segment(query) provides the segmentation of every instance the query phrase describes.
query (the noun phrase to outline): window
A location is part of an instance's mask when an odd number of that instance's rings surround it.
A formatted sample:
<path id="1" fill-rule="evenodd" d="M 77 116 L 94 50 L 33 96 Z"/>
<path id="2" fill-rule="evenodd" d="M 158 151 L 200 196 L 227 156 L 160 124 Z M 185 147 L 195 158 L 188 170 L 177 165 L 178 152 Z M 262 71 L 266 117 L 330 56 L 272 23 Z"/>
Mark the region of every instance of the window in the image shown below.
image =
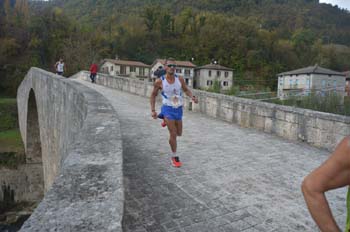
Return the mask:
<path id="1" fill-rule="evenodd" d="M 209 77 L 211 77 L 211 70 L 209 70 L 209 74 L 208 72 Z"/>
<path id="2" fill-rule="evenodd" d="M 110 69 L 110 71 L 113 71 L 113 66 L 111 66 Z"/>
<path id="3" fill-rule="evenodd" d="M 306 79 L 306 88 L 309 89 L 310 87 L 310 80 L 308 79 Z"/>
<path id="4" fill-rule="evenodd" d="M 136 67 L 132 66 L 130 66 L 130 72 L 136 72 Z"/>
<path id="5" fill-rule="evenodd" d="M 207 80 L 207 86 L 211 86 L 213 83 L 213 81 L 209 80 Z"/>
<path id="6" fill-rule="evenodd" d="M 176 73 L 180 73 L 181 74 L 182 73 L 182 69 L 176 69 Z"/>
<path id="7" fill-rule="evenodd" d="M 221 73 L 220 71 L 217 71 L 217 77 L 220 77 Z"/>
<path id="8" fill-rule="evenodd" d="M 185 75 L 190 75 L 190 70 L 189 69 L 185 69 Z"/>
<path id="9" fill-rule="evenodd" d="M 223 81 L 223 86 L 228 86 L 228 81 Z"/>
<path id="10" fill-rule="evenodd" d="M 225 71 L 225 75 L 224 73 L 225 77 L 226 79 L 229 75 L 229 72 Z"/>
<path id="11" fill-rule="evenodd" d="M 326 80 L 322 80 L 322 88 L 325 88 L 326 86 Z"/>
<path id="12" fill-rule="evenodd" d="M 289 82 L 290 88 L 292 88 L 292 79 L 290 79 Z"/>
<path id="13" fill-rule="evenodd" d="M 140 76 L 144 76 L 145 70 L 144 68 L 140 67 L 139 70 L 139 74 Z"/>
<path id="14" fill-rule="evenodd" d="M 298 79 L 296 79 L 295 82 L 295 86 L 297 89 L 298 85 Z"/>

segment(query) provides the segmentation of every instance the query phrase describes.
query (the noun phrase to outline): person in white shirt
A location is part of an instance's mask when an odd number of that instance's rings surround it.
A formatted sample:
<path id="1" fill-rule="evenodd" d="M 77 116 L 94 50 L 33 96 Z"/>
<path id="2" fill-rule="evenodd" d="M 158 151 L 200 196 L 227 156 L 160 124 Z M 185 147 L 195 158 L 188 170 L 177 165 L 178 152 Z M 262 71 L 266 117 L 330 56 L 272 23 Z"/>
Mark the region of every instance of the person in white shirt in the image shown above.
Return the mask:
<path id="1" fill-rule="evenodd" d="M 62 58 L 60 58 L 59 61 L 56 62 L 55 66 L 56 74 L 63 76 L 64 71 L 65 67 L 64 68 L 65 64 L 66 63 L 64 63 Z"/>

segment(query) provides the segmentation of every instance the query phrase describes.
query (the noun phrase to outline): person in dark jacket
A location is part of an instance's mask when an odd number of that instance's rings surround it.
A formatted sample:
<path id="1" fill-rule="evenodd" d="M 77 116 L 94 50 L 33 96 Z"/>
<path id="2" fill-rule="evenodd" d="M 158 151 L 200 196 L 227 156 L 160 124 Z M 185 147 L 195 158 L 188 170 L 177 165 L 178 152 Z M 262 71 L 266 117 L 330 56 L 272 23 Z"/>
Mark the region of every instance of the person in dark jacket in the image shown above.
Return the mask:
<path id="1" fill-rule="evenodd" d="M 156 75 L 158 79 L 159 78 L 164 75 L 166 74 L 166 70 L 161 66 L 160 65 L 154 73 L 155 77 Z"/>

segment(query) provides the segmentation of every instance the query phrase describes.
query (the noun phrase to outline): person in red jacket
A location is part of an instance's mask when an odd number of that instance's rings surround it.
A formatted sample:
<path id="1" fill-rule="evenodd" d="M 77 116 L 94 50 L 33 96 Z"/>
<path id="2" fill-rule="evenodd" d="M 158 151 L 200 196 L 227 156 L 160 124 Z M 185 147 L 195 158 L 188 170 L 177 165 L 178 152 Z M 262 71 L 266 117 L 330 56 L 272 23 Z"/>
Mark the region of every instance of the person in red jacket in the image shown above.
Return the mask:
<path id="1" fill-rule="evenodd" d="M 92 65 L 91 63 L 90 70 L 90 78 L 92 83 L 96 83 L 96 76 L 98 68 L 97 64 L 93 63 Z"/>

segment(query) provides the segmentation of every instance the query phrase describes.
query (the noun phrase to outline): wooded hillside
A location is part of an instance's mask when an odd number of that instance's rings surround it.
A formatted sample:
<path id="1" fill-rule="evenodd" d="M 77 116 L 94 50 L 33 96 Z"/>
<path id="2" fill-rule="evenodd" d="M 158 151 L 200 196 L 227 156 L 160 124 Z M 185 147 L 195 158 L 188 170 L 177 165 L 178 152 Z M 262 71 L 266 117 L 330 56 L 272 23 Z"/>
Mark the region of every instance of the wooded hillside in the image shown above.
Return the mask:
<path id="1" fill-rule="evenodd" d="M 261 88 L 275 88 L 277 73 L 318 63 L 323 67 L 341 71 L 350 70 L 350 52 L 346 49 L 337 49 L 344 46 L 350 47 L 350 12 L 325 4 L 321 4 L 314 0 L 166 0 L 55 0 L 47 2 L 20 0 L 0 0 L 0 93 L 14 94 L 18 84 L 30 66 L 36 66 L 53 71 L 53 65 L 59 57 L 63 57 L 68 65 L 66 75 L 70 75 L 82 69 L 87 69 L 92 61 L 104 58 L 114 58 L 116 54 L 121 58 L 141 61 L 151 64 L 155 58 L 171 56 L 183 60 L 190 60 L 193 56 L 195 65 L 205 65 L 215 59 L 222 65 L 234 68 L 236 81 L 239 85 L 252 85 Z"/>

